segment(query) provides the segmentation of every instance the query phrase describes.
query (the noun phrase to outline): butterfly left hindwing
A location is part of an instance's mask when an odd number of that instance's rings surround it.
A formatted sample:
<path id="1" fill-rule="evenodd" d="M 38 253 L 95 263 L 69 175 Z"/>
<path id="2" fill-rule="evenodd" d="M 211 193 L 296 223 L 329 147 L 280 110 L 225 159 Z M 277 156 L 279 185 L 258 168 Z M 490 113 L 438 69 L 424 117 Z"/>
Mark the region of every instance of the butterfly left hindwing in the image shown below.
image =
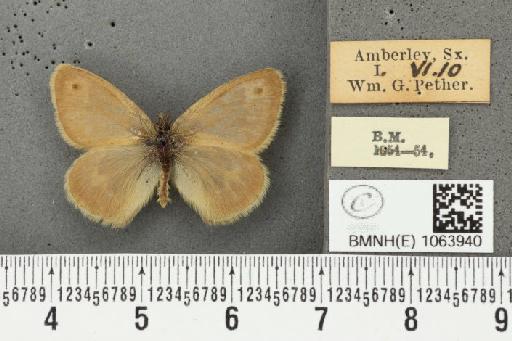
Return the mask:
<path id="1" fill-rule="evenodd" d="M 147 159 L 148 152 L 145 146 L 136 145 L 134 146 L 112 147 L 99 147 L 90 150 L 77 159 L 69 169 L 65 177 L 65 187 L 69 200 L 87 216 L 92 220 L 116 227 L 123 227 L 128 224 L 153 195 L 159 179 L 160 169 L 159 165 Z"/>

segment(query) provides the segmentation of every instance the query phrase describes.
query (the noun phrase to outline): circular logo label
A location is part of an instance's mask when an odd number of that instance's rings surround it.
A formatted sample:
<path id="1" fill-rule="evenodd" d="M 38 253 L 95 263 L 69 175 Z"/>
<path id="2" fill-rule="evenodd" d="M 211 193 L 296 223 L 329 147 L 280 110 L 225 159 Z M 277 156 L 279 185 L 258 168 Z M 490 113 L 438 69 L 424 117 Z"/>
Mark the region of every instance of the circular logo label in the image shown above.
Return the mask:
<path id="1" fill-rule="evenodd" d="M 383 206 L 384 200 L 381 192 L 372 186 L 366 185 L 356 185 L 346 190 L 342 198 L 342 207 L 347 214 L 355 218 L 362 219 L 366 219 L 374 216 L 379 213 Z"/>

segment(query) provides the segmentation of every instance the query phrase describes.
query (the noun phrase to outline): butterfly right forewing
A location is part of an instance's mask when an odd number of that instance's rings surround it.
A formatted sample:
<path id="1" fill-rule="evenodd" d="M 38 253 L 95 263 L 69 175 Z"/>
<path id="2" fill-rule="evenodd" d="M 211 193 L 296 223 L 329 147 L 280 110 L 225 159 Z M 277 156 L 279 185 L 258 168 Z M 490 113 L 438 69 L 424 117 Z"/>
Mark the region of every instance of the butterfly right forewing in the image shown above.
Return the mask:
<path id="1" fill-rule="evenodd" d="M 267 147 L 272 140 L 279 124 L 286 85 L 281 74 L 278 70 L 267 68 L 234 79 L 220 86 L 198 101 L 177 119 L 173 128 L 182 134 L 194 134 L 194 143 L 199 144 L 224 146 L 256 153 L 260 152 Z"/>

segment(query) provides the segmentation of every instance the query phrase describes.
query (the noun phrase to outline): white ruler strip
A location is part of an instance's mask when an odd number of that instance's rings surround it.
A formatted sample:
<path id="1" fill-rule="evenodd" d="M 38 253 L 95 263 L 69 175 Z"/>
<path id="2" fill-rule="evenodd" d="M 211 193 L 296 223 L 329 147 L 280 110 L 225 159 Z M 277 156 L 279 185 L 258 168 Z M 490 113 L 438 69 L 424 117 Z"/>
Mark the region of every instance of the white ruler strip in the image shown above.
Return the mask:
<path id="1" fill-rule="evenodd" d="M 70 340 L 91 340 L 112 337 L 130 340 L 196 340 L 200 338 L 211 340 L 250 340 L 283 339 L 306 340 L 433 340 L 511 340 L 512 334 L 508 313 L 512 311 L 512 279 L 510 258 L 482 257 L 451 257 L 324 255 L 30 255 L 26 256 L 0 256 L 0 331 L 7 339 Z"/>

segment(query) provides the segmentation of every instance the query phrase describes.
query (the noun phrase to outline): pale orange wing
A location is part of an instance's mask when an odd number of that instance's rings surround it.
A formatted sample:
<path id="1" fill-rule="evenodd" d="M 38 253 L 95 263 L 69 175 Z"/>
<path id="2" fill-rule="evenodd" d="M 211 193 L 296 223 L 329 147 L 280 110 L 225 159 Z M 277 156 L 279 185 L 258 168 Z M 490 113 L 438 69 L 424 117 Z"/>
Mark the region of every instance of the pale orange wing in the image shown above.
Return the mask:
<path id="1" fill-rule="evenodd" d="M 199 214 L 205 223 L 212 224 L 228 224 L 248 214 L 259 205 L 265 194 L 269 184 L 266 168 L 255 154 L 222 148 L 215 146 L 188 146 L 175 161 L 173 176 L 173 182 L 185 201 L 189 203 Z"/>
<path id="2" fill-rule="evenodd" d="M 195 144 L 223 146 L 257 153 L 266 148 L 271 141 L 278 127 L 285 90 L 285 85 L 281 73 L 274 69 L 268 68 L 253 72 L 235 79 L 217 88 L 197 102 L 176 120 L 172 128 L 175 133 L 186 135 L 193 135 Z"/>
<path id="3" fill-rule="evenodd" d="M 182 135 L 186 142 L 183 150 L 178 155 L 174 163 L 173 182 L 183 197 L 199 214 L 207 224 L 229 224 L 248 214 L 261 203 L 269 184 L 266 167 L 261 163 L 257 154 L 269 145 L 278 127 L 285 90 L 285 85 L 280 72 L 273 69 L 263 69 L 238 78 L 219 87 L 200 100 L 179 117 L 173 126 L 173 132 L 177 135 Z"/>
<path id="4" fill-rule="evenodd" d="M 160 167 L 150 156 L 148 149 L 143 145 L 133 145 L 135 146 L 105 147 L 93 148 L 78 158 L 68 170 L 65 177 L 65 187 L 69 200 L 85 215 L 91 220 L 115 227 L 125 227 L 153 195 L 159 179 Z"/>
<path id="5" fill-rule="evenodd" d="M 66 64 L 61 64 L 56 68 L 51 77 L 50 84 L 52 99 L 55 109 L 55 117 L 58 128 L 65 141 L 76 148 L 87 149 L 100 146 L 115 145 L 127 145 L 139 142 L 139 137 L 153 133 L 154 129 L 150 120 L 141 109 L 117 88 L 102 78 L 86 70 Z"/>

